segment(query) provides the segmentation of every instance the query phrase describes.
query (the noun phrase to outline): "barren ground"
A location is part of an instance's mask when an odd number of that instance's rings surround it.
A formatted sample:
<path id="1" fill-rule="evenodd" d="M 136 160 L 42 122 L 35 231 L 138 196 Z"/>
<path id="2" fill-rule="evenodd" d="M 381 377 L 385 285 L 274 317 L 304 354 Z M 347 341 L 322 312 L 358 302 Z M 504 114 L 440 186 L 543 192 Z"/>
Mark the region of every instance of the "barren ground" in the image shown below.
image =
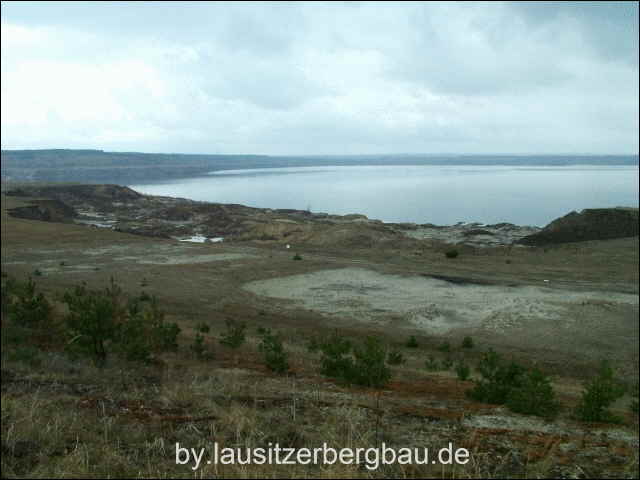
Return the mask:
<path id="1" fill-rule="evenodd" d="M 430 241 L 414 249 L 332 248 L 276 245 L 257 242 L 198 244 L 151 238 L 82 226 L 9 218 L 4 209 L 20 205 L 24 200 L 2 196 L 2 271 L 20 278 L 39 270 L 38 286 L 52 295 L 83 281 L 94 287 L 103 287 L 113 275 L 126 291 L 156 293 L 171 320 L 180 323 L 187 338 L 192 337 L 195 324 L 204 318 L 221 331 L 226 317 L 246 321 L 250 327 L 268 326 L 284 332 L 292 350 L 301 356 L 296 362 L 298 396 L 302 399 L 318 391 L 342 396 L 356 410 L 360 393 L 336 387 L 316 377 L 310 360 L 302 358 L 303 342 L 312 334 L 336 328 L 356 337 L 372 332 L 382 333 L 390 344 L 399 346 L 413 333 L 421 343 L 420 352 L 407 352 L 409 363 L 397 371 L 393 383 L 384 391 L 385 408 L 405 413 L 402 421 L 390 414 L 389 432 L 397 430 L 396 441 L 401 441 L 405 430 L 414 442 L 421 438 L 414 428 L 428 417 L 436 421 L 426 435 L 433 441 L 440 427 L 451 434 L 450 422 L 466 430 L 458 435 L 479 452 L 508 437 L 508 444 L 528 445 L 541 434 L 544 442 L 555 442 L 552 453 L 547 444 L 538 456 L 560 466 L 558 458 L 569 458 L 567 469 L 577 464 L 580 449 L 601 436 L 609 449 L 619 449 L 637 460 L 638 434 L 634 419 L 625 426 L 586 426 L 565 417 L 552 425 L 537 419 L 511 414 L 498 407 L 474 405 L 462 395 L 466 382 L 457 382 L 451 372 L 429 374 L 421 367 L 427 354 L 445 338 L 457 346 L 464 335 L 471 335 L 479 348 L 467 354 L 471 361 L 489 346 L 529 364 L 538 364 L 552 375 L 563 405 L 575 405 L 582 380 L 589 377 L 601 358 L 610 358 L 627 381 L 638 381 L 638 237 L 571 244 L 546 248 L 512 248 L 462 249 L 458 259 L 445 259 L 442 245 Z M 261 377 L 261 396 L 280 391 L 279 381 L 255 366 L 256 353 L 249 350 L 240 362 L 235 358 L 234 381 L 251 386 Z M 226 359 L 212 366 L 217 375 L 231 375 Z M 619 412 L 626 412 L 627 397 L 618 404 Z M 205 383 L 207 374 L 194 367 Z M 303 258 L 299 262 L 291 259 L 296 252 Z M 190 388 L 199 391 L 195 376 Z M 608 466 L 603 471 L 616 473 L 616 467 Z M 575 446 L 579 436 L 583 438 L 583 447 Z M 368 410 L 373 400 L 363 401 Z"/>

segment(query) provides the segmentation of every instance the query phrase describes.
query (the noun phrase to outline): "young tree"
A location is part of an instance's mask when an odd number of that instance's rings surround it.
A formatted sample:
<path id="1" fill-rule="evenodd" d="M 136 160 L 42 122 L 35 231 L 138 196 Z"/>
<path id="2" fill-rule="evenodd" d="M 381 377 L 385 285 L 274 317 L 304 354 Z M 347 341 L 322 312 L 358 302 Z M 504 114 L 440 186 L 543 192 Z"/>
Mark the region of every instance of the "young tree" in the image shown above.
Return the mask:
<path id="1" fill-rule="evenodd" d="M 507 403 L 507 407 L 514 412 L 552 418 L 557 414 L 560 407 L 559 403 L 555 400 L 555 394 L 549 378 L 542 372 L 538 369 L 534 369 L 527 372 L 522 378 L 521 384 L 519 387 L 512 389 L 508 396 Z"/>
<path id="2" fill-rule="evenodd" d="M 623 384 L 614 377 L 614 371 L 607 360 L 603 360 L 601 364 L 597 375 L 590 381 L 585 386 L 580 403 L 577 407 L 576 412 L 579 419 L 590 422 L 617 422 L 620 420 L 607 409 L 613 402 L 624 395 L 626 389 Z"/>
<path id="3" fill-rule="evenodd" d="M 478 370 L 482 377 L 476 384 L 474 388 L 468 392 L 469 396 L 477 401 L 496 404 L 504 404 L 507 400 L 510 391 L 521 386 L 521 380 L 525 370 L 522 366 L 514 362 L 505 362 L 499 354 L 492 349 L 484 354 L 478 366 Z"/>
<path id="4" fill-rule="evenodd" d="M 226 322 L 227 331 L 221 335 L 220 343 L 226 346 L 235 350 L 239 348 L 245 341 L 245 336 L 246 324 L 243 322 L 237 322 L 232 319 L 227 319 Z"/>
<path id="5" fill-rule="evenodd" d="M 262 337 L 262 340 L 259 346 L 259 349 L 264 355 L 265 362 L 268 368 L 274 372 L 281 374 L 285 373 L 289 370 L 289 366 L 287 358 L 288 354 L 284 349 L 282 341 L 279 335 L 273 333 L 268 329 L 261 328 L 259 332 Z"/>
<path id="6" fill-rule="evenodd" d="M 370 387 L 382 387 L 391 379 L 391 372 L 385 362 L 387 351 L 378 338 L 374 337 L 367 337 L 362 345 L 354 347 L 353 353 L 355 359 L 351 379 L 353 383 Z"/>
<path id="7" fill-rule="evenodd" d="M 71 335 L 71 339 L 68 344 L 69 349 L 91 356 L 97 366 L 104 366 L 107 358 L 107 350 L 105 344 L 115 338 L 118 331 L 119 315 L 120 311 L 118 307 L 116 298 L 114 295 L 115 291 L 109 289 L 105 292 L 90 291 L 83 285 L 75 287 L 73 291 L 65 293 L 63 298 L 69 309 L 69 313 L 66 318 L 67 326 Z"/>

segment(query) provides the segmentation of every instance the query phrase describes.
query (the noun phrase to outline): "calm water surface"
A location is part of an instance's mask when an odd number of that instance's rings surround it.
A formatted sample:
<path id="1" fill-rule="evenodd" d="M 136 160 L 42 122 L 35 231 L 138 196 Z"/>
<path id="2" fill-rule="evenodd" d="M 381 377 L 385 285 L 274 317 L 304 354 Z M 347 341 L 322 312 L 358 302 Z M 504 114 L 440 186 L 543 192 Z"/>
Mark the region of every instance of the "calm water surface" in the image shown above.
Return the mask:
<path id="1" fill-rule="evenodd" d="M 628 206 L 638 207 L 639 187 L 637 166 L 565 166 L 561 167 L 493 166 L 343 166 L 339 167 L 306 167 L 216 171 L 206 176 L 130 187 L 143 193 L 222 203 L 234 203 L 263 208 L 287 208 L 339 214 L 359 213 L 388 222 L 432 223 L 441 225 L 454 224 L 460 221 L 490 223 L 507 222 L 523 225 L 543 226 L 552 220 L 573 210 L 601 207 Z"/>

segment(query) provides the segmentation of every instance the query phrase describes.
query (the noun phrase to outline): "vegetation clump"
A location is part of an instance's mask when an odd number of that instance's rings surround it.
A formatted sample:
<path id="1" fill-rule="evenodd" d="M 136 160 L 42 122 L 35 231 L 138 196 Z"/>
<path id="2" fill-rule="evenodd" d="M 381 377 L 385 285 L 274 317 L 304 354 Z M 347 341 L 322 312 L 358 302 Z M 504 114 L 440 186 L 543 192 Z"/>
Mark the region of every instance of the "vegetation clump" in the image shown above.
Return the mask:
<path id="1" fill-rule="evenodd" d="M 560 406 L 556 399 L 550 380 L 545 374 L 538 369 L 533 369 L 528 371 L 523 375 L 520 386 L 512 390 L 509 394 L 507 400 L 507 407 L 513 412 L 551 418 L 555 417 L 559 410 Z"/>
<path id="2" fill-rule="evenodd" d="M 429 371 L 436 371 L 440 369 L 440 366 L 435 358 L 431 355 L 430 355 L 425 362 L 425 368 Z"/>
<path id="3" fill-rule="evenodd" d="M 556 400 L 554 392 L 549 378 L 538 369 L 528 370 L 513 361 L 507 362 L 497 353 L 491 349 L 483 355 L 478 366 L 478 370 L 482 378 L 476 381 L 474 388 L 467 392 L 468 396 L 477 401 L 495 404 L 505 404 L 511 410 L 518 413 L 548 417 L 554 417 L 559 410 L 559 404 Z"/>
<path id="4" fill-rule="evenodd" d="M 352 348 L 352 344 L 349 340 L 341 337 L 336 330 L 332 335 L 320 342 L 319 349 L 322 353 L 321 360 L 321 373 L 326 376 L 332 378 L 342 379 L 346 381 L 351 376 L 350 372 L 353 367 L 353 362 L 350 355 Z"/>
<path id="5" fill-rule="evenodd" d="M 409 348 L 418 348 L 419 346 L 419 345 L 415 336 L 411 335 L 406 344 L 406 347 Z"/>
<path id="6" fill-rule="evenodd" d="M 614 371 L 607 360 L 603 360 L 596 376 L 585 385 L 581 400 L 576 409 L 576 414 L 579 419 L 583 421 L 594 422 L 604 422 L 619 423 L 621 419 L 609 411 L 609 407 L 614 401 L 623 396 L 626 390 L 625 386 L 615 377 Z"/>
<path id="7" fill-rule="evenodd" d="M 245 332 L 246 328 L 246 324 L 243 322 L 237 322 L 232 319 L 227 319 L 226 322 L 227 331 L 221 335 L 220 343 L 228 347 L 233 349 L 237 349 L 245 342 L 246 338 Z"/>
<path id="8" fill-rule="evenodd" d="M 474 347 L 474 343 L 472 337 L 468 336 L 465 336 L 463 339 L 461 346 L 466 349 L 471 349 Z"/>
<path id="9" fill-rule="evenodd" d="M 266 366 L 272 371 L 279 374 L 283 374 L 289 371 L 288 354 L 284 349 L 282 341 L 279 335 L 272 333 L 270 329 L 260 328 L 258 333 L 261 335 L 262 339 L 258 349 L 263 353 Z"/>
<path id="10" fill-rule="evenodd" d="M 205 322 L 201 322 L 197 324 L 196 329 L 199 333 L 208 334 L 210 331 L 210 326 Z"/>
<path id="11" fill-rule="evenodd" d="M 320 343 L 317 337 L 313 336 L 308 340 L 307 345 L 307 351 L 310 353 L 317 353 L 320 349 Z"/>
<path id="12" fill-rule="evenodd" d="M 505 404 L 512 389 L 520 387 L 522 383 L 522 377 L 525 371 L 523 367 L 513 362 L 505 362 L 500 355 L 491 348 L 489 351 L 484 354 L 478 366 L 478 371 L 481 375 L 481 379 L 477 381 L 473 389 L 467 392 L 472 399 L 482 402 L 496 404 Z"/>
<path id="13" fill-rule="evenodd" d="M 398 351 L 389 351 L 387 359 L 387 363 L 390 365 L 399 365 L 406 364 L 406 359 L 402 353 Z"/>
<path id="14" fill-rule="evenodd" d="M 459 253 L 457 249 L 450 249 L 445 252 L 445 254 L 446 258 L 453 259 L 458 257 Z"/>
<path id="15" fill-rule="evenodd" d="M 444 370 L 449 370 L 453 367 L 454 363 L 453 358 L 452 360 L 451 356 L 447 356 L 442 362 L 442 366 Z"/>
<path id="16" fill-rule="evenodd" d="M 355 346 L 353 351 L 354 357 L 353 371 L 351 377 L 351 382 L 360 385 L 371 387 L 382 387 L 391 379 L 391 373 L 385 363 L 386 350 L 378 338 L 369 336 L 364 341 L 361 345 Z"/>
<path id="17" fill-rule="evenodd" d="M 205 336 L 201 332 L 197 332 L 193 342 L 190 346 L 190 350 L 197 359 L 202 360 L 209 360 L 213 358 L 213 353 L 207 346 L 205 342 Z"/>
<path id="18" fill-rule="evenodd" d="M 455 369 L 457 377 L 459 380 L 464 381 L 468 380 L 468 379 L 470 375 L 470 370 L 469 366 L 462 362 L 459 362 Z"/>
<path id="19" fill-rule="evenodd" d="M 387 351 L 378 338 L 374 337 L 368 337 L 359 345 L 354 345 L 348 340 L 340 336 L 337 331 L 333 335 L 323 341 L 320 346 L 321 356 L 321 374 L 340 380 L 348 384 L 353 384 L 371 387 L 380 387 L 386 384 L 391 376 L 391 372 L 387 366 Z M 399 358 L 395 355 L 391 355 L 391 361 L 405 360 L 403 356 Z"/>
<path id="20" fill-rule="evenodd" d="M 66 346 L 68 352 L 74 355 L 85 355 L 91 357 L 97 366 L 105 366 L 109 351 L 120 352 L 127 360 L 150 361 L 152 353 L 177 349 L 177 339 L 180 329 L 176 324 L 164 322 L 164 314 L 159 308 L 157 299 L 153 296 L 148 302 L 138 298 L 126 302 L 126 298 L 119 287 L 112 278 L 109 286 L 103 290 L 90 290 L 84 285 L 79 285 L 64 294 L 63 301 L 67 304 L 69 312 L 65 319 L 69 339 Z"/>
<path id="21" fill-rule="evenodd" d="M 4 284 L 2 290 L 2 312 L 13 322 L 17 325 L 23 327 L 34 327 L 40 325 L 45 324 L 50 320 L 52 309 L 50 304 L 42 293 L 36 293 L 36 283 L 29 277 L 28 281 L 24 283 L 16 281 L 10 277 Z"/>

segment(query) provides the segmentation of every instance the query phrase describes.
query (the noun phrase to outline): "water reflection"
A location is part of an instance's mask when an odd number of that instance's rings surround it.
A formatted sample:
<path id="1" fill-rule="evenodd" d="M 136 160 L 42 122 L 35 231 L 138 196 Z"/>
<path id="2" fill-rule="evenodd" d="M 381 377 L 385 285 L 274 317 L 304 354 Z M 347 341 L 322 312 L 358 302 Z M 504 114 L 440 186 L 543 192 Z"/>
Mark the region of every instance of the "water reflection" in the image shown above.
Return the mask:
<path id="1" fill-rule="evenodd" d="M 301 167 L 218 171 L 206 176 L 130 187 L 144 193 L 180 197 L 203 201 L 235 203 L 264 208 L 288 208 L 340 214 L 359 213 L 388 222 L 403 222 L 453 224 L 459 221 L 476 221 L 484 223 L 509 222 L 524 225 L 542 225 L 570 211 L 597 207 L 638 206 L 638 166 L 569 166 L 563 167 L 501 166 L 346 166 L 342 167 Z"/>

